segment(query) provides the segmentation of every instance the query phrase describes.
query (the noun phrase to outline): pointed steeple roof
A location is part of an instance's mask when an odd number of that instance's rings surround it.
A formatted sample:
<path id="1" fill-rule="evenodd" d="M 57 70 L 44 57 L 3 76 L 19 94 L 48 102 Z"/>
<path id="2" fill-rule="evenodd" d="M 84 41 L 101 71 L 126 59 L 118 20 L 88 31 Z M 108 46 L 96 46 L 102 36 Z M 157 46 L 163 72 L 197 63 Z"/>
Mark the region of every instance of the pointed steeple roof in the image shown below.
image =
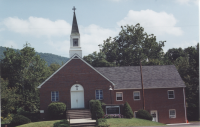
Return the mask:
<path id="1" fill-rule="evenodd" d="M 74 33 L 78 33 L 79 35 L 79 31 L 77 22 L 75 13 L 75 9 L 74 11 L 74 15 L 73 18 L 72 27 L 71 34 Z"/>

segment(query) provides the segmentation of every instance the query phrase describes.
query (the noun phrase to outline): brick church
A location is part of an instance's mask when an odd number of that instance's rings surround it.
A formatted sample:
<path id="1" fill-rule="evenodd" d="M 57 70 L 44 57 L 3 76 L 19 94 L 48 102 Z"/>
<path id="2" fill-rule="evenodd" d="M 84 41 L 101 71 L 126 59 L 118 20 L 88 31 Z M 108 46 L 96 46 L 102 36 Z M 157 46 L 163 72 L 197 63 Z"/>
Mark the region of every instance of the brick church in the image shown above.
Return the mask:
<path id="1" fill-rule="evenodd" d="M 180 76 L 175 66 L 174 65 L 152 66 L 142 66 L 143 86 L 143 90 L 142 88 L 140 66 L 114 67 L 93 67 L 82 59 L 81 40 L 75 13 L 74 9 L 74 13 L 70 38 L 70 49 L 69 51 L 70 59 L 48 78 L 44 82 L 38 86 L 40 93 L 40 106 L 41 120 L 47 119 L 47 109 L 48 105 L 52 102 L 64 102 L 66 105 L 68 110 L 71 109 L 89 109 L 89 101 L 93 99 L 99 100 L 108 105 L 103 107 L 106 114 L 113 114 L 107 110 L 112 107 L 119 108 L 118 112 L 120 115 L 120 105 L 122 105 L 126 102 L 128 102 L 132 109 L 134 113 L 134 117 L 136 117 L 136 112 L 140 109 L 145 108 L 153 117 L 153 121 L 157 122 L 166 123 L 185 123 L 187 120 L 185 96 L 185 85 Z"/>

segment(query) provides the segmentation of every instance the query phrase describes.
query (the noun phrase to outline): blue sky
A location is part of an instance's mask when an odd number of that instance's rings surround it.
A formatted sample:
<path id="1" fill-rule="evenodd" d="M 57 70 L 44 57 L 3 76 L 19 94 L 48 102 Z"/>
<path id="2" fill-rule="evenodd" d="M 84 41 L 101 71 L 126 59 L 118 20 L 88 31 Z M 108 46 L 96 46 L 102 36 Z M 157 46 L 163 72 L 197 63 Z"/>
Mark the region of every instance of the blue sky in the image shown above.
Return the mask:
<path id="1" fill-rule="evenodd" d="M 148 34 L 154 34 L 157 38 L 157 42 L 162 41 L 166 41 L 164 49 L 165 53 L 169 48 L 178 48 L 180 47 L 185 48 L 189 46 L 195 46 L 199 40 L 199 4 L 198 0 L 0 0 L 0 46 L 11 47 L 18 49 L 22 49 L 24 44 L 28 41 L 37 52 L 50 53 L 65 57 L 69 57 L 69 47 L 70 45 L 69 40 L 71 29 L 73 14 L 73 6 L 77 7 L 76 14 L 77 20 L 81 37 L 81 45 L 83 53 L 83 56 L 87 55 L 95 51 L 99 51 L 98 45 L 108 38 L 117 36 L 121 29 L 120 26 L 128 24 L 131 25 L 140 24 Z"/>

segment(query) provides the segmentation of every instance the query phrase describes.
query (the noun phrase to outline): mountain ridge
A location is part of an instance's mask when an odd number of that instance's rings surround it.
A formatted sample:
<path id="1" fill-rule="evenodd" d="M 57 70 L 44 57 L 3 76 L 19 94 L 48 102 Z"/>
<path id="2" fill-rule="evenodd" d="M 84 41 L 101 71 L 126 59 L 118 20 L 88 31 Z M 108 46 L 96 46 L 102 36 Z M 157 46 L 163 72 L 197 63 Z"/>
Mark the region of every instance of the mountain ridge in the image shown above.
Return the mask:
<path id="1" fill-rule="evenodd" d="M 48 66 L 49 66 L 53 63 L 57 63 L 57 64 L 61 65 L 67 61 L 69 60 L 69 58 L 56 55 L 55 54 L 47 53 L 36 52 L 36 54 L 37 54 L 43 59 L 46 61 Z M 3 53 L 6 49 L 6 47 L 0 46 L 0 60 L 4 58 L 4 54 Z M 14 49 L 16 51 L 19 49 Z"/>

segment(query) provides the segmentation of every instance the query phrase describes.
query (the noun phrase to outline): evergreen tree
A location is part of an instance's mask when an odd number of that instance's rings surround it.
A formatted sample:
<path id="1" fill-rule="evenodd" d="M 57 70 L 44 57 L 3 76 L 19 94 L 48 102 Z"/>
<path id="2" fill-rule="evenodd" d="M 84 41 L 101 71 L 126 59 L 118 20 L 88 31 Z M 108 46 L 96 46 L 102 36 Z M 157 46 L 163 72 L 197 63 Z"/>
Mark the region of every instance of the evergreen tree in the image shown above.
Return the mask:
<path id="1" fill-rule="evenodd" d="M 124 116 L 127 118 L 132 118 L 133 116 L 133 112 L 129 104 L 128 103 L 127 101 L 124 105 Z"/>

